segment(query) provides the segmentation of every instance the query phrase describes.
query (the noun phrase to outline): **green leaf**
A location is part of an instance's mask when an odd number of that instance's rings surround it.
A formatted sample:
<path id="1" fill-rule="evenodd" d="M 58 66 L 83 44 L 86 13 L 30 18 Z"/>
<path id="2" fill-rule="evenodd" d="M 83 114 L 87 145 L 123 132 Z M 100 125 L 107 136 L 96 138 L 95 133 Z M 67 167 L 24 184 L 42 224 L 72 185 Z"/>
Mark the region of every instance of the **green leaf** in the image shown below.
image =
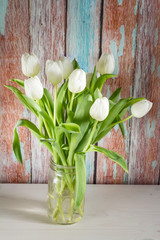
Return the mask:
<path id="1" fill-rule="evenodd" d="M 119 96 L 121 92 L 122 87 L 121 89 L 121 87 L 117 89 L 116 90 L 110 97 L 109 100 L 113 101 L 114 103 L 116 101 Z"/>
<path id="2" fill-rule="evenodd" d="M 10 79 L 10 81 L 15 82 L 20 86 L 23 88 L 24 88 L 24 81 L 23 80 L 15 79 Z"/>
<path id="3" fill-rule="evenodd" d="M 88 93 L 84 94 L 82 102 L 78 105 L 78 108 L 74 115 L 73 122 L 79 125 L 80 127 L 80 133 L 75 133 L 71 134 L 71 137 L 70 146 L 68 159 L 69 165 L 72 165 L 73 153 L 74 155 L 75 150 L 77 147 L 79 143 L 82 139 L 84 135 L 87 130 L 90 123 L 90 120 L 91 118 L 89 114 L 89 110 L 92 104 L 92 99 L 91 95 L 87 92 Z"/>
<path id="4" fill-rule="evenodd" d="M 125 137 L 125 131 L 124 124 L 123 123 L 119 123 L 119 126 L 123 137 Z M 122 120 L 118 115 L 116 118 L 116 122 L 122 121 Z"/>
<path id="5" fill-rule="evenodd" d="M 73 133 L 79 133 L 80 131 L 80 126 L 78 124 L 74 123 L 63 123 L 59 126 L 61 127 L 68 131 L 68 132 Z"/>
<path id="6" fill-rule="evenodd" d="M 68 81 L 64 82 L 66 83 L 63 83 L 58 92 L 56 103 L 56 117 L 58 124 L 62 123 L 64 120 L 64 106 L 65 96 L 68 84 Z"/>
<path id="7" fill-rule="evenodd" d="M 38 116 L 37 110 L 34 108 L 34 104 L 33 103 L 34 101 L 26 96 L 24 96 L 22 92 L 16 88 L 12 86 L 4 85 L 6 87 L 12 91 L 18 98 L 23 105 L 37 116 Z"/>
<path id="8" fill-rule="evenodd" d="M 96 67 L 95 65 L 94 70 L 91 80 L 90 85 L 90 90 L 92 94 L 94 91 L 94 89 L 96 89 L 95 85 L 97 80 L 97 78 Z"/>
<path id="9" fill-rule="evenodd" d="M 76 172 L 76 192 L 75 201 L 74 210 L 76 211 L 79 207 L 80 206 L 83 199 L 84 199 L 86 186 L 86 176 L 85 159 L 85 154 L 77 153 L 75 153 L 74 156 L 75 160 Z"/>
<path id="10" fill-rule="evenodd" d="M 40 142 L 48 142 L 52 144 L 52 142 L 53 142 L 57 141 L 53 138 L 47 138 L 49 139 L 44 138 L 40 138 Z"/>
<path id="11" fill-rule="evenodd" d="M 100 90 L 97 88 L 96 89 L 94 92 L 94 100 L 96 100 L 98 98 L 102 98 L 102 94 Z"/>
<path id="12" fill-rule="evenodd" d="M 54 105 L 52 96 L 48 89 L 44 88 L 44 94 L 42 99 L 45 98 L 45 101 L 49 109 L 49 112 L 50 110 L 53 117 L 54 108 Z"/>
<path id="13" fill-rule="evenodd" d="M 99 88 L 100 90 L 101 91 L 103 87 L 105 81 L 110 78 L 116 77 L 116 75 L 110 74 L 106 74 L 102 75 L 98 78 L 94 87 L 94 89 Z"/>
<path id="14" fill-rule="evenodd" d="M 20 146 L 20 142 L 19 138 L 16 127 L 14 130 L 13 148 L 13 150 L 17 160 L 18 160 L 18 162 L 22 164 L 22 156 Z"/>
<path id="15" fill-rule="evenodd" d="M 43 137 L 40 133 L 38 128 L 30 121 L 26 119 L 19 119 L 15 127 L 16 128 L 19 126 L 23 126 L 28 128 L 33 135 L 37 137 L 38 140 Z M 44 144 L 51 153 L 53 153 L 52 148 L 50 144 L 46 142 L 44 142 Z"/>
<path id="16" fill-rule="evenodd" d="M 104 148 L 102 147 L 91 145 L 90 144 L 90 149 L 89 147 L 88 152 L 92 152 L 94 151 L 102 153 L 107 157 L 112 160 L 118 164 L 128 173 L 127 164 L 125 160 L 122 156 L 115 152 Z"/>
<path id="17" fill-rule="evenodd" d="M 73 59 L 72 63 L 74 70 L 76 69 L 80 69 L 80 67 L 78 63 L 74 57 L 74 61 Z"/>
<path id="18" fill-rule="evenodd" d="M 107 128 L 115 119 L 117 116 L 126 105 L 128 103 L 129 99 L 120 99 L 111 109 L 108 116 L 107 117 L 102 123 L 100 128 L 98 136 L 97 136 L 93 142 L 94 143 L 98 142 L 101 139 L 109 132 Z"/>

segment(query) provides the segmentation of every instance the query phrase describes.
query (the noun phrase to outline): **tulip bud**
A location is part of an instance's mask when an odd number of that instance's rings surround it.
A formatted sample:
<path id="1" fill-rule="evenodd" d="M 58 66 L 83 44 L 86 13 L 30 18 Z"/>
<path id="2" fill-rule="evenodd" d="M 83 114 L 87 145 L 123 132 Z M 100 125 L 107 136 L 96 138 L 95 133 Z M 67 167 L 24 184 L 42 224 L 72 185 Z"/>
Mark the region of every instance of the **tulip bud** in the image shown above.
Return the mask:
<path id="1" fill-rule="evenodd" d="M 115 67 L 115 63 L 114 56 L 111 54 L 104 54 L 106 53 L 102 54 L 99 60 L 98 61 L 97 66 L 97 70 L 100 74 L 104 75 L 102 74 L 109 74 L 113 73 Z"/>
<path id="2" fill-rule="evenodd" d="M 32 54 L 30 55 L 27 53 L 26 53 L 22 55 L 21 60 L 22 67 L 22 71 L 25 76 L 32 77 L 36 76 L 38 74 L 40 70 L 40 64 L 39 60 L 36 55 Z"/>
<path id="3" fill-rule="evenodd" d="M 58 61 L 54 62 L 50 60 L 47 60 L 46 63 L 46 72 L 47 78 L 52 84 L 56 85 L 62 81 L 63 79 L 63 66 L 61 61 Z"/>
<path id="4" fill-rule="evenodd" d="M 69 89 L 72 93 L 78 93 L 84 90 L 86 86 L 86 75 L 84 71 L 80 69 L 76 69 L 70 74 L 69 79 L 68 87 Z"/>
<path id="5" fill-rule="evenodd" d="M 91 73 L 86 73 L 86 87 L 89 88 L 90 86 L 90 84 L 92 77 L 93 74 Z"/>
<path id="6" fill-rule="evenodd" d="M 137 118 L 140 118 L 144 116 L 149 112 L 152 107 L 153 104 L 151 104 L 153 103 L 145 99 L 143 100 L 138 102 L 132 105 L 131 110 L 132 115 Z"/>
<path id="7" fill-rule="evenodd" d="M 42 84 L 40 80 L 36 75 L 35 77 L 31 78 L 28 79 L 24 81 L 25 95 L 34 100 L 40 100 L 42 98 L 43 94 L 43 88 Z"/>
<path id="8" fill-rule="evenodd" d="M 63 75 L 64 79 L 67 79 L 72 72 L 73 70 L 73 65 L 72 64 L 67 57 L 65 57 L 65 56 L 61 58 L 61 60 L 63 67 Z"/>
<path id="9" fill-rule="evenodd" d="M 107 98 L 105 97 L 101 98 L 97 98 L 93 104 L 90 109 L 90 114 L 92 118 L 98 121 L 102 121 L 108 116 L 109 112 L 109 102 Z"/>

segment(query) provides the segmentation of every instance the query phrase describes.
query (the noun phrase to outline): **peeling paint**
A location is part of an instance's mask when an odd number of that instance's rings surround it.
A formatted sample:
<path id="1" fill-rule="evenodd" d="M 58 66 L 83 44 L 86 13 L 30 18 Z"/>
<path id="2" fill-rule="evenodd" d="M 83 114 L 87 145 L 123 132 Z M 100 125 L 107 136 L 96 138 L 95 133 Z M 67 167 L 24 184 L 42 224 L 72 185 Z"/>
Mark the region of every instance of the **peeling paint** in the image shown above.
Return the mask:
<path id="1" fill-rule="evenodd" d="M 121 4 L 122 6 L 123 0 L 118 0 L 119 7 Z"/>
<path id="2" fill-rule="evenodd" d="M 128 175 L 125 171 L 124 176 L 124 183 L 127 184 L 128 180 Z"/>
<path id="3" fill-rule="evenodd" d="M 114 73 L 116 76 L 119 72 L 118 56 L 117 49 L 117 45 L 115 41 L 111 40 L 110 46 L 110 50 L 114 56 L 115 60 L 115 68 Z"/>
<path id="4" fill-rule="evenodd" d="M 87 153 L 86 156 L 86 182 L 89 183 L 90 178 L 92 172 L 93 174 L 93 164 L 91 164 L 90 159 L 93 160 L 91 158 L 91 154 L 93 153 Z"/>
<path id="5" fill-rule="evenodd" d="M 124 26 L 123 24 L 120 28 L 121 38 L 119 48 L 118 57 L 124 56 L 123 55 L 123 51 L 125 43 L 125 33 Z"/>
<path id="6" fill-rule="evenodd" d="M 152 170 L 154 170 L 157 164 L 157 161 L 155 160 L 153 161 L 152 162 Z"/>
<path id="7" fill-rule="evenodd" d="M 153 74 L 155 70 L 156 60 L 154 55 L 152 55 L 151 66 L 151 74 Z"/>
<path id="8" fill-rule="evenodd" d="M 5 35 L 5 18 L 7 10 L 8 2 L 8 0 L 1 0 L 0 13 L 0 33 L 3 35 Z"/>
<path id="9" fill-rule="evenodd" d="M 119 130 L 119 125 L 118 124 L 114 126 L 114 129 L 117 134 L 118 128 Z"/>
<path id="10" fill-rule="evenodd" d="M 132 33 L 132 58 L 134 58 L 136 49 L 136 42 L 137 28 L 137 23 L 136 26 L 133 30 Z"/>
<path id="11" fill-rule="evenodd" d="M 124 26 L 123 24 L 120 28 L 121 38 L 120 42 L 119 49 L 117 49 L 117 43 L 115 41 L 111 40 L 110 46 L 110 50 L 114 56 L 115 60 L 115 67 L 114 74 L 116 74 L 116 76 L 119 72 L 119 65 L 118 58 L 122 56 L 123 54 L 124 47 L 125 43 L 125 33 Z"/>
<path id="12" fill-rule="evenodd" d="M 105 97 L 109 98 L 111 95 L 110 90 L 110 86 L 107 86 L 107 96 Z"/>
<path id="13" fill-rule="evenodd" d="M 158 67 L 158 76 L 160 79 L 160 64 Z"/>
<path id="14" fill-rule="evenodd" d="M 148 120 L 147 123 L 147 135 L 149 138 L 154 137 L 154 134 L 156 125 L 156 121 L 154 119 L 151 123 L 150 120 Z"/>
<path id="15" fill-rule="evenodd" d="M 103 159 L 103 170 L 106 177 L 107 175 L 107 168 L 106 159 Z"/>
<path id="16" fill-rule="evenodd" d="M 27 159 L 25 162 L 25 175 L 31 174 L 30 173 L 31 167 L 30 163 L 30 159 Z"/>
<path id="17" fill-rule="evenodd" d="M 113 168 L 113 178 L 116 179 L 117 169 L 117 165 L 118 164 L 114 163 Z"/>
<path id="18" fill-rule="evenodd" d="M 158 28 L 156 28 L 155 31 L 154 45 L 156 48 L 158 41 Z"/>
<path id="19" fill-rule="evenodd" d="M 134 13 L 136 16 L 138 8 L 139 0 L 136 0 L 136 4 L 134 8 Z"/>
<path id="20" fill-rule="evenodd" d="M 29 117 L 29 113 L 27 109 L 25 108 L 23 112 L 23 116 L 24 118 L 28 118 Z"/>

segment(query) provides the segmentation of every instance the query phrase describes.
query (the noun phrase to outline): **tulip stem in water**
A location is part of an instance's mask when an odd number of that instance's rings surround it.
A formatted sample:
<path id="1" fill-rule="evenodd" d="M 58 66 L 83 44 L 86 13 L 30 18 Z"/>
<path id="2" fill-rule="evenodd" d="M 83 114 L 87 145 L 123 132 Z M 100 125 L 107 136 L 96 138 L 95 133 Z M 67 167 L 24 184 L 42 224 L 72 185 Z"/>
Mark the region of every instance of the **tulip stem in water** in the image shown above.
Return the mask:
<path id="1" fill-rule="evenodd" d="M 108 129 L 115 126 L 116 125 L 128 120 L 134 116 L 132 115 L 131 115 L 126 118 L 120 121 L 114 123 L 107 127 L 106 129 Z"/>
<path id="2" fill-rule="evenodd" d="M 56 126 L 56 107 L 57 93 L 57 83 L 55 86 L 55 90 L 54 103 L 54 126 Z"/>
<path id="3" fill-rule="evenodd" d="M 72 111 L 73 102 L 74 96 L 76 94 L 72 93 L 70 105 L 70 111 Z"/>
<path id="4" fill-rule="evenodd" d="M 95 131 L 98 121 L 96 120 L 93 126 L 93 128 L 90 135 L 88 142 L 83 151 L 84 152 L 87 150 L 92 140 L 93 136 L 95 132 Z"/>

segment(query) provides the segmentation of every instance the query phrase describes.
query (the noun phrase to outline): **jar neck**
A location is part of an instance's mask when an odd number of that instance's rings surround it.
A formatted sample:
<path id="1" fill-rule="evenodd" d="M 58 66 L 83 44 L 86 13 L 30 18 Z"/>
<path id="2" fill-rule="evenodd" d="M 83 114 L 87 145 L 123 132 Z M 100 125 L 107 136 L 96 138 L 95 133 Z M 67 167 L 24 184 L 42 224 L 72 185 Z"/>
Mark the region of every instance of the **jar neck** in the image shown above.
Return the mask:
<path id="1" fill-rule="evenodd" d="M 52 169 L 52 170 L 60 173 L 69 174 L 75 174 L 76 171 L 75 166 L 67 166 L 59 165 L 54 162 L 53 158 L 51 158 L 50 161 L 50 169 Z"/>

